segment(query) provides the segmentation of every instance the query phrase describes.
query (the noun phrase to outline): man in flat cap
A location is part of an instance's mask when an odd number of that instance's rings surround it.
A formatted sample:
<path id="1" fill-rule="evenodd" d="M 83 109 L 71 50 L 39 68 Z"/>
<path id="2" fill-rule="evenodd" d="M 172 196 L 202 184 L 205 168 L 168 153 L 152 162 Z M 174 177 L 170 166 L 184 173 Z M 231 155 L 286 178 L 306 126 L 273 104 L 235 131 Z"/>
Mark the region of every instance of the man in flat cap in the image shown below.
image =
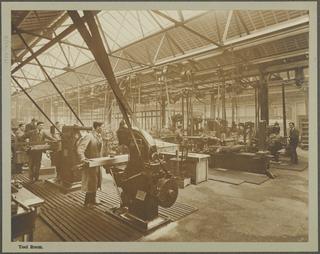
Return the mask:
<path id="1" fill-rule="evenodd" d="M 34 118 L 32 118 L 30 123 L 27 124 L 25 128 L 25 133 L 30 133 L 28 132 L 33 131 L 37 129 L 37 120 Z"/>
<path id="2" fill-rule="evenodd" d="M 85 165 L 88 159 L 93 158 L 102 157 L 103 144 L 102 135 L 101 137 L 103 123 L 99 122 L 93 122 L 93 131 L 80 139 L 77 148 L 77 153 L 81 162 Z M 95 205 L 99 204 L 99 202 L 96 198 L 96 191 L 100 188 L 101 190 L 101 184 L 102 176 L 100 166 L 91 168 L 84 166 L 82 173 L 82 189 L 86 194 L 84 203 L 85 207 L 91 208 Z"/>

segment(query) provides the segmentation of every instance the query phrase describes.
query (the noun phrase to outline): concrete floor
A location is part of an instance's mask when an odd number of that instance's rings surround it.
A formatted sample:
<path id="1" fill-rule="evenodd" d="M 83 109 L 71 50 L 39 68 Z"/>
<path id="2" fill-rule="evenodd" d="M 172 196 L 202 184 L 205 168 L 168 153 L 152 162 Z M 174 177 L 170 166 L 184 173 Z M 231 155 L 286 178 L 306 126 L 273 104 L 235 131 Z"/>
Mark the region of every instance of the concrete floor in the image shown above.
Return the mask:
<path id="1" fill-rule="evenodd" d="M 177 222 L 171 223 L 164 227 L 140 239 L 140 241 L 157 241 L 188 242 L 192 241 L 211 242 L 299 242 L 308 240 L 308 169 L 301 172 L 277 169 L 272 171 L 277 177 L 259 185 L 244 183 L 240 185 L 234 185 L 210 180 L 197 185 L 191 185 L 180 191 L 178 201 L 197 207 L 198 211 L 184 218 Z M 35 241 L 60 241 L 59 237 L 38 217 L 34 238 Z M 110 177 L 103 173 L 104 177 L 103 186 L 103 190 L 106 191 L 113 187 Z M 299 156 L 305 156 L 308 154 L 299 150 Z"/>

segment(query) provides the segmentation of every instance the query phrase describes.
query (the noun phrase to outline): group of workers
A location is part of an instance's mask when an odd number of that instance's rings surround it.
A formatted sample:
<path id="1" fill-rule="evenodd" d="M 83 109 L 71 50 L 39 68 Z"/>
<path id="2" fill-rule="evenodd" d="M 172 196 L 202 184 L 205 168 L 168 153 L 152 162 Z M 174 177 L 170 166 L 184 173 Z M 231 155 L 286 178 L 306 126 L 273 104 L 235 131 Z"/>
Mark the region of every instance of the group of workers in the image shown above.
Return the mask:
<path id="1" fill-rule="evenodd" d="M 279 160 L 279 150 L 283 149 L 284 144 L 288 144 L 286 148 L 290 156 L 290 160 L 292 164 L 298 164 L 298 156 L 296 150 L 298 146 L 299 142 L 299 131 L 295 128 L 295 124 L 292 122 L 289 123 L 289 131 L 288 142 L 283 142 L 283 139 L 280 135 L 280 126 L 278 122 L 275 122 L 267 132 L 267 137 L 268 149 L 273 156 L 275 161 L 278 162 Z M 216 119 L 212 121 L 208 121 L 206 125 L 206 129 L 214 130 L 214 136 L 220 138 L 218 139 L 223 140 L 227 137 L 233 136 L 237 136 L 239 142 L 251 143 L 251 139 L 255 134 L 254 123 L 250 122 L 236 124 L 235 122 L 232 122 L 231 128 L 227 126 L 227 122 L 220 121 L 220 119 Z M 183 133 L 182 126 L 176 123 L 175 135 L 178 142 L 182 140 Z"/>
<path id="2" fill-rule="evenodd" d="M 99 167 L 89 168 L 88 166 L 88 160 L 92 158 L 97 158 L 102 156 L 103 147 L 102 132 L 102 122 L 93 122 L 93 130 L 86 135 L 81 135 L 80 131 L 74 135 L 77 135 L 74 150 L 75 155 L 82 171 L 82 189 L 86 194 L 84 204 L 86 208 L 91 208 L 95 205 L 99 204 L 99 202 L 96 198 L 96 192 L 101 186 L 102 175 Z M 16 131 L 12 133 L 12 139 L 17 145 L 17 142 L 30 144 L 30 145 L 43 143 L 46 141 L 61 141 L 60 131 L 58 134 L 55 130 L 57 128 L 61 131 L 61 126 L 59 122 L 55 122 L 55 126 L 51 126 L 50 133 L 44 130 L 44 123 L 33 118 L 29 124 L 20 123 Z M 30 149 L 27 152 L 29 158 L 28 162 L 29 170 L 29 178 L 31 182 L 39 181 L 39 173 L 41 165 L 42 155 L 43 151 Z M 61 146 L 56 150 L 50 152 L 51 164 L 56 167 L 57 179 L 59 181 L 61 176 L 62 162 L 62 153 Z M 15 168 L 18 168 L 17 173 L 21 172 L 22 166 L 18 164 Z"/>
<path id="3" fill-rule="evenodd" d="M 102 122 L 93 122 L 93 128 L 91 132 L 83 136 L 79 132 L 76 138 L 74 150 L 75 155 L 78 160 L 82 170 L 82 190 L 86 193 L 84 203 L 85 207 L 91 208 L 99 203 L 96 197 L 96 192 L 101 186 L 102 175 L 99 167 L 89 168 L 88 166 L 88 160 L 92 158 L 97 158 L 103 156 L 104 144 L 102 137 Z M 57 128 L 61 131 L 61 126 L 59 122 L 55 122 L 55 126 L 51 126 L 49 134 L 44 129 L 44 123 L 33 118 L 30 123 L 26 125 L 21 123 L 15 133 L 12 133 L 13 140 L 16 142 L 27 142 L 31 144 L 38 144 L 45 141 L 60 141 L 61 137 L 60 132 L 56 133 L 55 129 Z M 29 175 L 30 181 L 39 181 L 39 174 L 43 152 L 40 150 L 31 150 L 28 151 L 29 161 Z M 290 121 L 289 141 L 288 145 L 290 153 L 291 163 L 296 164 L 298 163 L 298 158 L 296 150 L 299 142 L 299 132 L 295 127 L 294 123 Z M 58 181 L 61 177 L 62 157 L 61 145 L 59 150 L 51 151 L 50 157 L 52 165 L 56 167 Z M 274 135 L 279 135 L 280 131 L 280 126 L 276 124 L 277 130 Z M 21 171 L 22 165 L 17 165 L 18 171 Z"/>
<path id="4" fill-rule="evenodd" d="M 24 123 L 20 123 L 15 133 L 12 133 L 12 139 L 16 145 L 22 144 L 25 142 L 31 145 L 41 143 L 47 140 L 52 141 L 56 141 L 57 139 L 48 133 L 43 130 L 44 126 L 44 122 L 35 120 L 34 117 L 29 124 L 25 125 Z M 29 161 L 28 159 L 29 169 L 29 177 L 31 181 L 39 181 L 39 171 L 41 166 L 42 152 L 43 151 L 30 149 L 28 152 Z M 22 170 L 23 163 L 16 163 L 16 170 L 19 174 Z"/>

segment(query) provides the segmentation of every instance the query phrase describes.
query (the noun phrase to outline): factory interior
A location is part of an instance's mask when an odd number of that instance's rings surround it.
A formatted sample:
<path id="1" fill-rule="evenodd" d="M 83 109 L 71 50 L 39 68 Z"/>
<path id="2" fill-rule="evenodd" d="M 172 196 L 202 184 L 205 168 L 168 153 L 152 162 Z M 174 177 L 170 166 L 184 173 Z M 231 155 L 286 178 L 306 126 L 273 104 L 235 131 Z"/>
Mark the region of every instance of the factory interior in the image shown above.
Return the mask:
<path id="1" fill-rule="evenodd" d="M 308 242 L 308 157 L 309 11 L 299 10 L 151 10 L 49 11 L 11 11 L 11 240 L 17 242 Z"/>

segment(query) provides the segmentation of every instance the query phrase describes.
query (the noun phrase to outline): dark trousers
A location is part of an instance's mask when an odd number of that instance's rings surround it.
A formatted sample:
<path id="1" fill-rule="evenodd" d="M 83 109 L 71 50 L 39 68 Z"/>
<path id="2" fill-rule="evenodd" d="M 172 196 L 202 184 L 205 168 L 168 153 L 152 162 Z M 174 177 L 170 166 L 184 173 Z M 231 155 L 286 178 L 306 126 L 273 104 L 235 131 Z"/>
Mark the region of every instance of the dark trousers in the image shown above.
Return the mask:
<path id="1" fill-rule="evenodd" d="M 61 180 L 61 176 L 62 160 L 62 152 L 60 151 L 56 152 L 51 153 L 51 165 L 56 167 L 56 169 L 57 179 Z"/>
<path id="2" fill-rule="evenodd" d="M 298 156 L 296 150 L 297 146 L 296 145 L 292 145 L 292 143 L 289 148 L 290 148 L 290 155 L 291 163 L 298 164 Z"/>
<path id="3" fill-rule="evenodd" d="M 16 173 L 22 173 L 22 168 L 23 164 L 19 164 L 21 163 L 17 164 L 16 165 Z"/>
<path id="4" fill-rule="evenodd" d="M 89 204 L 95 204 L 96 192 L 86 192 L 84 204 L 86 205 Z"/>
<path id="5" fill-rule="evenodd" d="M 39 178 L 39 173 L 41 165 L 42 153 L 42 151 L 30 151 L 29 158 L 29 176 L 30 180 L 38 180 Z"/>
<path id="6" fill-rule="evenodd" d="M 277 163 L 279 160 L 279 156 L 278 149 L 277 149 L 273 147 L 271 148 L 270 149 L 271 156 L 272 154 L 274 157 L 274 159 Z"/>

